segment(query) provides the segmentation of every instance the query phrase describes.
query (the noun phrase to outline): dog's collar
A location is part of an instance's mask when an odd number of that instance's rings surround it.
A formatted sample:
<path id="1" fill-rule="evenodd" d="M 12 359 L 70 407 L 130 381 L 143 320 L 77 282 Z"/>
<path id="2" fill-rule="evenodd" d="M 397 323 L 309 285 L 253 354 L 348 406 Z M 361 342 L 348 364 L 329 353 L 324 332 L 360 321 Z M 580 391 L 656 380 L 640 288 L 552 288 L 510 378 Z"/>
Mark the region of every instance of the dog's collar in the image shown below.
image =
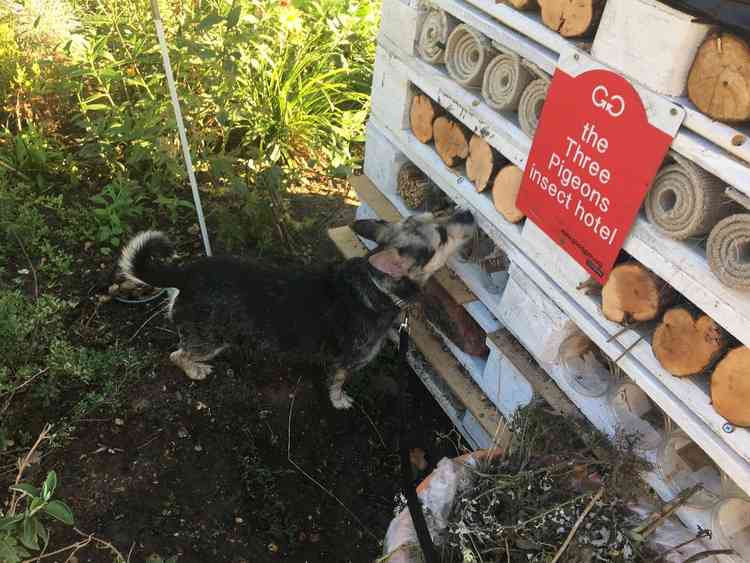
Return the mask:
<path id="1" fill-rule="evenodd" d="M 385 288 L 380 282 L 375 275 L 370 274 L 369 277 L 372 282 L 380 292 L 387 296 L 399 309 L 404 309 L 411 304 L 409 301 L 402 298 Z"/>

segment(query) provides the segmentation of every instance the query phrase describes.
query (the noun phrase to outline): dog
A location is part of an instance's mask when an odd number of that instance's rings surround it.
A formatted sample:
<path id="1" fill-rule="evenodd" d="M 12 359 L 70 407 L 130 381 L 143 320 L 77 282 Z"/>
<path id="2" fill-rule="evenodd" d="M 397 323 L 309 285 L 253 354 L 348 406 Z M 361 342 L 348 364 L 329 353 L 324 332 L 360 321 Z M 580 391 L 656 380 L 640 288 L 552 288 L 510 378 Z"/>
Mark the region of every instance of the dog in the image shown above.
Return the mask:
<path id="1" fill-rule="evenodd" d="M 378 220 L 357 220 L 350 226 L 356 234 L 376 243 L 377 247 L 366 256 L 353 258 L 322 272 L 280 270 L 232 257 L 211 257 L 180 264 L 168 260 L 173 254 L 172 245 L 162 232 L 145 231 L 132 238 L 122 251 L 117 267 L 127 279 L 156 287 L 177 289 L 171 292 L 168 314 L 179 334 L 179 349 L 171 353 L 170 360 L 192 380 L 204 380 L 212 371 L 209 361 L 231 346 L 283 353 L 295 353 L 322 363 L 328 371 L 328 394 L 336 409 L 349 409 L 354 402 L 342 388 L 349 375 L 368 364 L 378 353 L 403 308 L 418 299 L 421 286 L 474 235 L 476 224 L 471 212 L 455 210 L 444 217 L 422 212 L 395 223 Z"/>

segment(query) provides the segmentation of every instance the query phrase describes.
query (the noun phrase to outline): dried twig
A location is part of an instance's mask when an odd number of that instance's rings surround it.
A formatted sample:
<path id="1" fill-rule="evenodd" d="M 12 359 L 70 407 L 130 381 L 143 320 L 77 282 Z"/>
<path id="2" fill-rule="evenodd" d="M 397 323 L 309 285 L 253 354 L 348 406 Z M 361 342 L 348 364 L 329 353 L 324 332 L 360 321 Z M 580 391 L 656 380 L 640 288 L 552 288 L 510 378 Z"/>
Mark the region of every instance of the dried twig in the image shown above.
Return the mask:
<path id="1" fill-rule="evenodd" d="M 27 386 L 39 377 L 48 371 L 49 368 L 45 368 L 34 375 L 16 387 L 4 393 L 0 394 L 0 397 L 9 396 L 0 410 L 0 416 L 4 415 L 4 414 L 9 408 L 17 392 Z"/>
<path id="2" fill-rule="evenodd" d="M 625 348 L 617 358 L 612 361 L 616 364 L 638 344 L 645 338 L 645 335 L 640 335 L 635 341 Z"/>
<path id="3" fill-rule="evenodd" d="M 605 491 L 605 487 L 601 487 L 594 497 L 590 501 L 581 514 L 562 545 L 558 550 L 551 562 L 552 563 L 556 563 L 560 559 L 580 527 L 582 523 L 597 501 L 601 499 Z"/>
<path id="4" fill-rule="evenodd" d="M 155 440 L 157 439 L 163 430 L 164 429 L 159 429 L 152 437 L 142 444 L 136 447 L 136 451 L 144 448 L 151 444 Z"/>
<path id="5" fill-rule="evenodd" d="M 617 339 L 620 336 L 633 328 L 632 325 L 624 324 L 626 325 L 622 326 L 620 330 L 613 334 L 608 337 L 606 341 L 608 343 L 612 341 Z"/>
<path id="6" fill-rule="evenodd" d="M 97 544 L 100 549 L 105 549 L 109 551 L 120 561 L 129 561 L 130 553 L 127 560 L 118 549 L 111 543 L 105 540 L 98 538 L 92 534 L 87 534 L 76 528 L 73 530 L 84 539 L 73 543 L 49 553 L 43 553 L 33 558 L 25 560 L 21 563 L 35 563 L 53 556 L 70 551 L 72 551 L 65 560 L 65 563 L 73 561 L 76 553 L 85 547 L 93 543 Z"/>
<path id="7" fill-rule="evenodd" d="M 129 343 L 134 340 L 144 327 L 152 320 L 161 313 L 164 313 L 168 305 L 161 304 L 163 305 L 158 306 L 155 312 L 148 317 L 139 327 L 131 337 L 126 341 Z"/>
<path id="8" fill-rule="evenodd" d="M 51 424 L 47 424 L 42 430 L 34 444 L 23 459 L 19 458 L 17 463 L 18 469 L 14 484 L 18 486 L 25 471 L 31 463 L 33 455 L 42 443 L 46 440 L 50 438 Z M 22 497 L 17 490 L 13 490 L 7 514 L 9 516 L 15 516 L 18 503 Z"/>
<path id="9" fill-rule="evenodd" d="M 694 563 L 709 557 L 717 555 L 722 555 L 735 554 L 734 550 L 730 549 L 720 549 L 718 550 L 709 550 L 701 552 L 692 556 L 684 561 L 684 563 Z"/>
<path id="10" fill-rule="evenodd" d="M 699 484 L 682 491 L 675 499 L 663 505 L 662 509 L 653 513 L 640 525 L 631 531 L 631 535 L 642 541 L 655 530 L 664 519 L 668 517 L 678 508 L 686 502 L 696 493 L 704 487 Z"/>
<path id="11" fill-rule="evenodd" d="M 0 393 L 0 397 L 3 397 L 7 395 L 13 395 L 31 383 L 36 379 L 48 371 L 49 371 L 49 368 L 44 368 L 16 387 L 10 390 L 3 393 Z"/>
<path id="12" fill-rule="evenodd" d="M 681 543 L 670 548 L 651 559 L 650 559 L 648 563 L 656 563 L 665 560 L 666 555 L 676 552 L 690 544 L 700 540 L 706 537 L 710 538 L 712 534 L 710 530 L 704 529 L 699 526 L 699 530 L 695 537 Z"/>
<path id="13" fill-rule="evenodd" d="M 334 494 L 308 473 L 298 464 L 294 461 L 291 455 L 291 447 L 292 425 L 294 404 L 298 387 L 301 380 L 301 375 L 298 379 L 291 397 L 288 419 L 288 440 L 287 457 L 289 462 L 305 477 L 313 483 L 325 493 L 334 500 L 352 517 L 367 534 L 377 541 L 381 539 L 377 536 L 368 528 L 364 524 L 356 514 L 350 509 Z"/>
<path id="14" fill-rule="evenodd" d="M 360 409 L 367 419 L 378 437 L 383 448 L 386 448 L 386 445 L 381 433 L 377 427 L 374 422 L 364 408 L 360 403 L 355 401 L 355 405 Z"/>

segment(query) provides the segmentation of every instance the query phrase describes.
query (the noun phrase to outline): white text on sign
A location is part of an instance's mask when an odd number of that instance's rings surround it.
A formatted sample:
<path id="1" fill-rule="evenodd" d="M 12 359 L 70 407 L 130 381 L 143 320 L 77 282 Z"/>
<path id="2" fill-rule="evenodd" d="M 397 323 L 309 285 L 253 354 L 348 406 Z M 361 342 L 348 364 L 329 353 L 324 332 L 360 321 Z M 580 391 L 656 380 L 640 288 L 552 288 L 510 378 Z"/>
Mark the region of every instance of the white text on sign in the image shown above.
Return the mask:
<path id="1" fill-rule="evenodd" d="M 530 175 L 531 181 L 552 198 L 562 207 L 567 210 L 574 209 L 574 215 L 578 220 L 611 246 L 619 229 L 607 225 L 603 218 L 610 209 L 610 199 L 602 194 L 596 186 L 607 185 L 611 179 L 611 173 L 609 169 L 602 166 L 595 157 L 606 153 L 609 147 L 608 139 L 598 134 L 594 125 L 588 122 L 583 127 L 579 139 L 568 136 L 565 152 L 562 156 L 556 152 L 551 153 L 545 170 L 540 170 L 533 163 Z M 593 149 L 595 156 L 585 151 Z"/>

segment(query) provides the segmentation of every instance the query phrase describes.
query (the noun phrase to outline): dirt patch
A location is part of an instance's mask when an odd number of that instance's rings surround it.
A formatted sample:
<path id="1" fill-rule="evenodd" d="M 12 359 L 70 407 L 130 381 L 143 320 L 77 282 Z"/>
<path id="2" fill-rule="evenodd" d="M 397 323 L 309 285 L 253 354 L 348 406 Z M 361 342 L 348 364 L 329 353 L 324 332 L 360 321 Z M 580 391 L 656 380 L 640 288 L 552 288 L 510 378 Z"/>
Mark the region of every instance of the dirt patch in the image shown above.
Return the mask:
<path id="1" fill-rule="evenodd" d="M 358 408 L 342 413 L 334 412 L 315 387 L 316 370 L 308 366 L 248 365 L 240 370 L 221 360 L 209 382 L 192 383 L 170 366 L 159 365 L 152 376 L 131 390 L 129 407 L 117 417 L 122 420 L 98 420 L 81 429 L 72 445 L 49 459 L 48 467 L 57 469 L 63 486 L 60 492 L 78 515 L 78 527 L 109 539 L 126 554 L 132 547 L 135 562 L 154 552 L 165 556 L 178 555 L 181 562 L 232 561 L 368 561 L 379 552 L 379 542 L 392 515 L 393 501 L 398 492 L 397 422 L 392 397 L 381 393 L 367 380 L 376 377 L 377 366 L 355 386 L 355 397 L 372 421 Z M 410 444 L 426 449 L 430 463 L 454 452 L 449 442 L 440 440 L 435 432 L 448 432 L 451 424 L 413 375 L 409 387 L 412 417 L 409 430 Z M 340 500 L 341 505 L 291 464 L 286 453 L 290 439 L 292 460 Z M 81 561 L 110 561 L 106 556 L 89 553 Z M 291 438 L 288 424 L 292 396 L 294 400 Z"/>
<path id="2" fill-rule="evenodd" d="M 83 254 L 80 263 L 85 267 L 69 282 L 80 302 L 67 322 L 88 346 L 134 345 L 147 359 L 146 369 L 123 388 L 116 407 L 78 421 L 62 448 L 53 449 L 25 477 L 36 482 L 50 469 L 56 469 L 60 480 L 59 496 L 69 502 L 75 514 L 77 527 L 112 542 L 132 562 L 142 562 L 152 553 L 181 562 L 342 561 L 370 561 L 377 556 L 399 492 L 397 411 L 392 391 L 395 378 L 404 376 L 393 349 L 387 349 L 380 358 L 351 382 L 350 390 L 358 404 L 348 412 L 333 411 L 322 385 L 323 375 L 317 366 L 285 363 L 275 358 L 248 357 L 236 354 L 216 359 L 214 372 L 206 382 L 192 382 L 169 363 L 168 354 L 176 347 L 177 337 L 161 314 L 144 324 L 159 304 L 127 305 L 112 302 L 97 307 L 93 290 L 105 276 L 104 260 Z M 410 372 L 408 390 L 411 416 L 407 436 L 410 445 L 426 451 L 427 473 L 443 455 L 456 455 L 454 443 L 440 436 L 451 432 L 452 424 L 419 381 Z M 328 209 L 320 222 L 320 237 L 310 242 L 319 261 L 337 258 L 334 246 L 325 237 L 325 227 L 348 223 L 353 217 L 353 208 L 342 201 L 319 208 L 323 200 L 312 197 L 298 205 L 299 214 L 313 204 L 317 215 Z M 65 397 L 29 422 L 29 431 L 62 413 L 72 398 Z M 176 242 L 182 254 L 200 255 L 200 241 L 185 229 Z M 111 562 L 110 554 L 90 548 L 76 554 L 80 562 Z M 55 526 L 52 539 L 56 547 L 78 539 L 73 532 Z M 291 434 L 289 424 L 292 399 L 294 403 Z"/>

